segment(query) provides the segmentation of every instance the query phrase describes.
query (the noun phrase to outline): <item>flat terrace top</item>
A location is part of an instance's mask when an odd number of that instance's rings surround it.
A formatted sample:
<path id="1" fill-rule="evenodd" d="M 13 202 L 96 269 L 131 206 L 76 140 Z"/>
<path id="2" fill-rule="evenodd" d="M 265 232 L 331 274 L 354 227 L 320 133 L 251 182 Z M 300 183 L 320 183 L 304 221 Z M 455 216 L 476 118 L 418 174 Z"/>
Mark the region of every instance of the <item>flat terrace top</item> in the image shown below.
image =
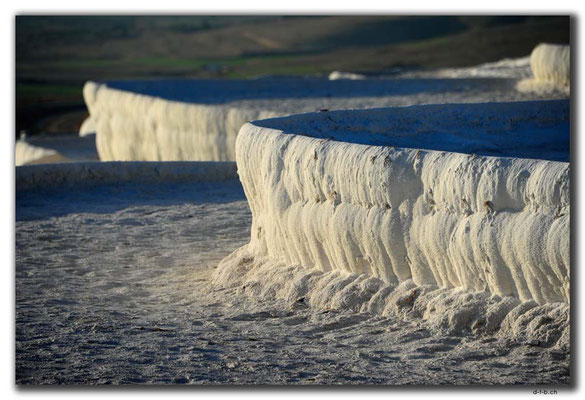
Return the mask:
<path id="1" fill-rule="evenodd" d="M 400 94 L 405 95 L 422 92 L 432 93 L 439 92 L 468 90 L 473 87 L 497 84 L 504 86 L 505 79 L 486 79 L 482 82 L 474 79 L 433 79 L 429 78 L 417 79 L 375 79 L 353 80 L 331 80 L 320 78 L 267 78 L 251 80 L 230 80 L 208 79 L 175 80 L 171 79 L 153 80 L 131 80 L 107 82 L 108 87 L 162 98 L 175 101 L 217 104 L 238 100 L 249 99 L 307 98 L 328 97 L 381 97 Z"/>
<path id="2" fill-rule="evenodd" d="M 484 78 L 404 78 L 349 80 L 329 80 L 321 78 L 267 78 L 252 80 L 175 80 L 171 79 L 110 81 L 104 83 L 110 88 L 178 102 L 215 105 L 225 105 L 253 109 L 259 109 L 287 113 L 313 112 L 323 109 L 358 109 L 407 105 L 472 102 L 513 101 L 560 98 L 567 97 L 560 94 L 546 94 L 522 93 L 516 90 L 517 79 L 505 78 Z"/>
<path id="3" fill-rule="evenodd" d="M 352 110 L 312 113 L 262 120 L 252 122 L 256 126 L 273 129 L 286 133 L 360 144 L 433 150 L 502 157 L 530 158 L 566 162 L 570 161 L 570 105 L 568 100 L 554 100 L 501 103 L 447 104 L 384 108 L 365 110 Z"/>

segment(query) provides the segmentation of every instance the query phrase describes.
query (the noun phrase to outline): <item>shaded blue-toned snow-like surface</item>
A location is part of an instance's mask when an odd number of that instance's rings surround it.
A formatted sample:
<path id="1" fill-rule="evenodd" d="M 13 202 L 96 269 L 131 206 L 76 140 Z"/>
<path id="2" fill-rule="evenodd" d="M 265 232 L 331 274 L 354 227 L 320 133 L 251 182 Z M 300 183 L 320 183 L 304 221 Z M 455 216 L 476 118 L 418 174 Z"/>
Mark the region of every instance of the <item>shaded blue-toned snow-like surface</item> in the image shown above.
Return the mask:
<path id="1" fill-rule="evenodd" d="M 337 111 L 303 114 L 253 122 L 259 126 L 271 128 L 294 134 L 360 144 L 412 148 L 463 153 L 491 156 L 529 158 L 568 162 L 570 158 L 570 100 L 543 101 L 460 104 L 442 104 L 344 111 Z"/>

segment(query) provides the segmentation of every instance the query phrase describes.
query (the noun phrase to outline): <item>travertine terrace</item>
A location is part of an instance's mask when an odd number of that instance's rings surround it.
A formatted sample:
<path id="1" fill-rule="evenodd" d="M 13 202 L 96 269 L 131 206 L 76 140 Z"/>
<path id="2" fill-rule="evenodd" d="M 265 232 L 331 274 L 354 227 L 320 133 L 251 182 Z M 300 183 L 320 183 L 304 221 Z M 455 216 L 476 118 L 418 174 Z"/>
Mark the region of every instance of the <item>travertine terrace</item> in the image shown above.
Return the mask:
<path id="1" fill-rule="evenodd" d="M 80 134 L 84 135 L 92 131 L 96 132 L 96 146 L 101 161 L 234 161 L 236 137 L 241 126 L 249 121 L 323 110 L 360 109 L 430 103 L 532 100 L 536 95 L 520 93 L 515 87 L 516 80 L 511 78 L 492 77 L 449 79 L 434 76 L 429 78 L 388 78 L 353 80 L 342 79 L 332 80 L 313 78 L 290 78 L 222 81 L 218 80 L 156 80 L 144 81 L 88 82 L 84 89 L 84 98 L 92 118 L 82 128 Z"/>
<path id="2" fill-rule="evenodd" d="M 239 174 L 253 214 L 252 237 L 243 251 L 247 254 L 283 264 L 366 275 L 394 285 L 410 280 L 416 285 L 480 292 L 543 304 L 569 301 L 570 236 L 569 231 L 570 198 L 569 191 L 569 101 L 435 105 L 307 114 L 247 123 L 239 132 L 236 151 Z M 219 281 L 222 269 L 230 269 L 229 260 L 217 271 Z"/>

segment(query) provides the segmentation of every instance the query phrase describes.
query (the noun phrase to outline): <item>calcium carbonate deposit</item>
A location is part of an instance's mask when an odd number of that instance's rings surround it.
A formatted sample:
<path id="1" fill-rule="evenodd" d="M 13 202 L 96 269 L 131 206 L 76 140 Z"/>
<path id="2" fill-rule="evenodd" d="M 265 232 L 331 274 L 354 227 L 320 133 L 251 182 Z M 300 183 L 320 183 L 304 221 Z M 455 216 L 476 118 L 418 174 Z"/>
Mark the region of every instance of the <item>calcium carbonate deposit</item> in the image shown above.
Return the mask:
<path id="1" fill-rule="evenodd" d="M 80 127 L 79 132 L 79 136 L 83 136 L 94 135 L 96 134 L 96 130 L 93 121 L 91 117 L 87 117 L 83 122 Z"/>
<path id="2" fill-rule="evenodd" d="M 518 90 L 524 92 L 530 92 L 543 94 L 547 93 L 564 92 L 567 96 L 570 92 L 570 46 L 540 43 L 533 51 L 530 57 L 530 65 L 532 73 L 531 77 L 520 81 L 517 85 Z"/>
<path id="3" fill-rule="evenodd" d="M 61 162 L 66 162 L 69 160 L 58 152 L 52 149 L 49 149 L 33 145 L 24 140 L 17 140 L 15 146 L 15 165 L 19 166 L 24 165 L 37 164 Z"/>
<path id="4" fill-rule="evenodd" d="M 513 63 L 489 69 L 500 71 L 491 77 L 467 75 L 462 71 L 458 79 L 446 78 L 439 73 L 431 74 L 426 77 L 390 79 L 333 80 L 310 78 L 270 78 L 254 80 L 179 80 L 121 81 L 100 83 L 88 82 L 84 89 L 84 97 L 97 133 L 96 144 L 101 161 L 235 161 L 235 138 L 241 126 L 252 120 L 323 110 L 358 109 L 419 104 L 530 100 L 541 98 L 566 97 L 566 93 L 549 92 L 539 93 L 518 91 L 515 86 L 525 75 L 522 68 Z"/>
<path id="5" fill-rule="evenodd" d="M 535 79 L 542 81 L 547 81 L 556 83 L 561 86 L 568 86 L 570 82 L 570 47 L 567 45 L 562 45 L 546 44 L 544 43 L 537 46 L 533 51 L 530 58 L 530 63 Z"/>
<path id="6" fill-rule="evenodd" d="M 253 216 L 251 242 L 220 263 L 214 279 L 220 286 L 242 286 L 261 297 L 302 298 L 318 306 L 401 314 L 405 311 L 429 319 L 430 323 L 448 330 L 526 330 L 540 342 L 568 344 L 568 320 L 570 249 L 569 221 L 570 207 L 569 176 L 569 101 L 423 106 L 356 111 L 322 112 L 254 122 L 243 126 L 237 139 L 237 160 L 239 173 Z M 535 320 L 556 321 L 544 326 Z M 530 319 L 532 328 L 524 326 Z"/>
<path id="7" fill-rule="evenodd" d="M 532 77 L 532 72 L 530 64 L 530 56 L 516 58 L 508 58 L 493 62 L 486 63 L 475 66 L 467 67 L 450 68 L 428 71 L 418 71 L 404 72 L 399 76 L 408 77 L 447 77 L 456 79 L 467 78 L 494 78 L 519 79 Z"/>
<path id="8" fill-rule="evenodd" d="M 514 86 L 516 91 L 537 98 L 569 97 L 570 91 L 570 46 L 566 45 L 541 43 L 537 45 L 529 56 L 518 58 L 510 58 L 469 67 L 449 68 L 427 71 L 406 71 L 399 74 L 400 78 L 451 78 L 455 79 L 488 78 L 511 79 L 515 80 Z"/>
<path id="9" fill-rule="evenodd" d="M 25 139 L 17 140 L 15 144 L 15 165 L 19 166 L 24 165 L 73 162 L 99 160 L 95 144 L 95 135 L 84 136 L 62 135 L 51 134 L 47 135 L 30 136 Z"/>
<path id="10" fill-rule="evenodd" d="M 365 79 L 365 76 L 361 74 L 352 73 L 348 72 L 337 71 L 333 71 L 329 74 L 328 79 L 331 80 L 337 80 L 341 79 L 352 80 L 356 80 Z"/>

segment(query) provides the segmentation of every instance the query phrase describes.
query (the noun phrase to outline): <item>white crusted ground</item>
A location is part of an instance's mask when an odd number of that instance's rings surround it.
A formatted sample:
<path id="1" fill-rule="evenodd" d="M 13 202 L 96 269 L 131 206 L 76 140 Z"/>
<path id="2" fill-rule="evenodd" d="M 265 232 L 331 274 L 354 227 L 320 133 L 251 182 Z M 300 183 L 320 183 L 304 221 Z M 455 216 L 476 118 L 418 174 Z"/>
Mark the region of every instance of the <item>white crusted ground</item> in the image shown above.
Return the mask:
<path id="1" fill-rule="evenodd" d="M 554 325 L 563 320 L 563 310 L 550 308 L 545 316 L 527 312 L 522 323 L 515 325 L 514 335 L 459 333 L 441 329 L 415 312 L 423 295 L 414 295 L 404 286 L 406 296 L 393 309 L 403 308 L 400 316 L 371 308 L 370 312 L 361 312 L 342 306 L 343 295 L 327 299 L 326 293 L 359 294 L 359 285 L 347 285 L 356 279 L 314 274 L 321 287 L 311 296 L 283 299 L 267 290 L 260 296 L 259 274 L 249 287 L 214 288 L 209 277 L 220 260 L 249 240 L 251 215 L 238 180 L 219 183 L 130 183 L 72 187 L 62 186 L 16 192 L 16 379 L 18 383 L 186 383 L 329 384 L 333 383 L 424 384 L 537 384 L 569 383 L 569 354 L 558 344 L 548 348 L 558 337 Z M 436 307 L 445 312 L 445 324 L 455 308 L 437 300 Z M 302 273 L 294 268 L 282 276 Z M 522 330 L 542 334 L 522 336 Z"/>

